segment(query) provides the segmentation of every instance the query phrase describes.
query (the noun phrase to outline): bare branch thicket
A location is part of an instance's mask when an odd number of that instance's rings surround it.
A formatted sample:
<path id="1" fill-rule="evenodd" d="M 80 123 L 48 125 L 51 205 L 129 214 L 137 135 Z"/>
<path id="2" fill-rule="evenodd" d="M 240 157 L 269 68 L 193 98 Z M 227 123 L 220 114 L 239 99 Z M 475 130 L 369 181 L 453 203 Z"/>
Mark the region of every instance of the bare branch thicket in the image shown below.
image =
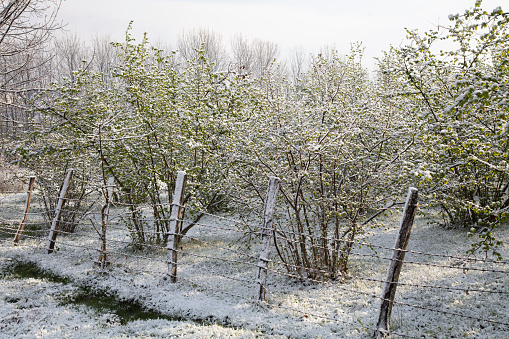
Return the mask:
<path id="1" fill-rule="evenodd" d="M 78 37 L 77 33 L 72 33 L 59 38 L 54 41 L 55 61 L 57 72 L 59 77 L 66 77 L 72 80 L 74 79 L 73 72 L 83 67 L 87 63 L 89 56 L 89 49 L 86 47 L 84 42 Z"/>
<path id="2" fill-rule="evenodd" d="M 47 60 L 37 60 L 38 53 L 45 49 L 54 31 L 61 29 L 62 25 L 56 21 L 56 15 L 60 6 L 61 0 L 51 0 L 47 1 L 39 0 L 1 0 L 2 10 L 0 13 L 0 48 L 1 70 L 0 91 L 4 91 L 12 88 L 11 83 L 16 81 L 19 75 L 24 71 L 35 68 L 33 62 L 38 61 L 38 64 L 44 64 Z"/>
<path id="3" fill-rule="evenodd" d="M 57 22 L 56 17 L 62 0 L 0 0 L 0 135 L 15 136 L 33 117 L 26 117 L 25 106 L 28 99 L 41 88 L 48 71 L 47 66 L 53 56 L 47 51 L 48 44 L 54 32 L 62 28 L 61 24 Z"/>
<path id="4" fill-rule="evenodd" d="M 221 35 L 209 29 L 200 28 L 181 32 L 178 36 L 177 46 L 181 56 L 185 60 L 200 60 L 200 52 L 208 60 L 212 68 L 212 71 L 222 71 L 226 69 L 227 65 L 227 55 L 223 44 Z"/>
<path id="5" fill-rule="evenodd" d="M 289 57 L 289 73 L 296 86 L 297 81 L 302 80 L 308 70 L 307 66 L 309 62 L 305 51 L 302 47 L 297 49 L 293 50 Z"/>
<path id="6" fill-rule="evenodd" d="M 253 39 L 251 40 L 240 34 L 234 37 L 231 42 L 231 46 L 233 55 L 233 61 L 237 71 L 239 74 L 244 76 L 250 74 L 255 78 L 259 79 L 263 76 L 269 67 L 271 67 L 274 62 L 279 55 L 279 45 L 273 42 L 259 39 Z"/>
<path id="7" fill-rule="evenodd" d="M 115 66 L 117 66 L 120 62 L 116 48 L 112 46 L 111 41 L 113 40 L 108 36 L 95 36 L 92 41 L 93 47 L 93 55 L 90 61 L 94 70 L 109 76 Z"/>

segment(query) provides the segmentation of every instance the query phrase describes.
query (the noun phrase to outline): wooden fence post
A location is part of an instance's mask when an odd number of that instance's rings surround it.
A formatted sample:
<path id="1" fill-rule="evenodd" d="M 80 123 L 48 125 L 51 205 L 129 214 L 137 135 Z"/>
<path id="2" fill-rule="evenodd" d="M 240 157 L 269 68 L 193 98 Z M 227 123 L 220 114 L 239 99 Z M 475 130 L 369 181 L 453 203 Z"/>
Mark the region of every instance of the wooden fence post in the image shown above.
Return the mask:
<path id="1" fill-rule="evenodd" d="M 14 245 L 16 246 L 19 242 L 21 235 L 26 224 L 27 219 L 30 207 L 32 193 L 35 180 L 35 177 L 30 177 L 29 179 L 29 183 L 27 193 L 26 203 L 24 215 L 14 238 Z"/>
<path id="2" fill-rule="evenodd" d="M 269 184 L 265 200 L 264 207 L 262 237 L 262 248 L 258 264 L 257 285 L 258 283 L 258 299 L 261 301 L 265 301 L 266 297 L 266 289 L 267 265 L 269 260 L 270 244 L 273 227 L 273 218 L 277 194 L 279 189 L 280 179 L 276 177 L 272 176 L 269 179 Z"/>
<path id="3" fill-rule="evenodd" d="M 399 231 L 394 248 L 392 259 L 389 265 L 382 295 L 382 302 L 379 315 L 379 319 L 376 327 L 375 338 L 384 338 L 390 334 L 390 318 L 398 281 L 401 270 L 413 223 L 416 210 L 418 206 L 418 190 L 410 186 L 408 193 L 401 221 Z"/>
<path id="4" fill-rule="evenodd" d="M 178 247 L 180 240 L 181 222 L 180 220 L 182 216 L 185 188 L 187 179 L 187 174 L 180 170 L 177 174 L 177 178 L 173 198 L 170 219 L 169 232 L 169 236 L 166 249 L 167 249 L 168 270 L 168 274 L 172 283 L 177 282 L 177 269 Z"/>
<path id="5" fill-rule="evenodd" d="M 106 268 L 109 264 L 109 261 L 107 259 L 107 240 L 106 236 L 107 230 L 107 223 L 109 218 L 109 214 L 112 198 L 113 200 L 114 189 L 115 185 L 113 177 L 109 177 L 107 182 L 105 198 L 105 203 L 102 207 L 101 212 L 101 228 L 99 248 L 98 247 L 99 254 L 99 258 L 96 264 L 102 269 Z"/>
<path id="6" fill-rule="evenodd" d="M 50 233 L 49 233 L 47 246 L 48 254 L 52 253 L 54 250 L 55 242 L 57 235 L 60 221 L 61 213 L 63 207 L 65 203 L 65 200 L 71 179 L 73 173 L 73 169 L 69 169 L 66 177 L 63 184 L 55 211 L 55 215 L 51 225 Z"/>

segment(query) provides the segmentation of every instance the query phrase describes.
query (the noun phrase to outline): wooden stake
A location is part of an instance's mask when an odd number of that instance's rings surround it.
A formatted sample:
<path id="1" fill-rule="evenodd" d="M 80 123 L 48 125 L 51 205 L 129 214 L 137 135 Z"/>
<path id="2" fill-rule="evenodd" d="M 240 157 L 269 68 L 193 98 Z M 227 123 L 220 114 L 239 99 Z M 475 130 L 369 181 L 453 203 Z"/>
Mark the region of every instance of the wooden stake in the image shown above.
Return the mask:
<path id="1" fill-rule="evenodd" d="M 55 216 L 52 222 L 47 245 L 48 255 L 54 251 L 55 242 L 57 235 L 60 221 L 61 213 L 63 207 L 65 203 L 65 200 L 71 179 L 73 173 L 73 169 L 69 169 L 60 192 L 60 194 L 55 212 Z"/>
<path id="2" fill-rule="evenodd" d="M 418 206 L 418 190 L 410 186 L 408 193 L 402 217 L 399 231 L 394 248 L 393 255 L 388 269 L 383 291 L 382 296 L 382 301 L 377 328 L 375 335 L 376 338 L 384 338 L 390 334 L 390 318 L 398 281 L 401 270 L 413 223 L 416 210 Z"/>
<path id="3" fill-rule="evenodd" d="M 182 218 L 184 195 L 187 178 L 187 174 L 182 171 L 177 172 L 177 178 L 173 198 L 169 228 L 169 236 L 167 246 L 168 274 L 172 283 L 176 283 L 177 279 L 177 270 L 178 248 L 180 240 L 180 236 L 181 224 L 180 219 Z"/>
<path id="4" fill-rule="evenodd" d="M 273 218 L 277 194 L 279 189 L 280 179 L 272 176 L 269 179 L 269 184 L 265 200 L 264 207 L 262 235 L 262 248 L 258 264 L 259 270 L 258 268 L 257 283 L 259 288 L 258 293 L 258 299 L 261 301 L 265 301 L 266 297 L 266 289 L 267 265 L 269 260 L 270 244 L 273 228 Z"/>
<path id="5" fill-rule="evenodd" d="M 35 177 L 30 177 L 29 180 L 29 186 L 28 186 L 26 202 L 25 210 L 23 218 L 20 224 L 16 234 L 14 238 L 14 246 L 18 245 L 21 235 L 25 226 L 29 211 L 30 208 L 31 198 L 32 193 L 35 180 Z"/>

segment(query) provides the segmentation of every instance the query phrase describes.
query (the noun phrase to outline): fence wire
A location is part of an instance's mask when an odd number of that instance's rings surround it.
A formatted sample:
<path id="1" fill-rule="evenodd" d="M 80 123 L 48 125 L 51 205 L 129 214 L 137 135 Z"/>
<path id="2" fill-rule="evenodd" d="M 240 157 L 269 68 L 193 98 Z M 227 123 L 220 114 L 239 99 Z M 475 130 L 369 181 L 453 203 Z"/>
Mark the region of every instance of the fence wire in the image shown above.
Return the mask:
<path id="1" fill-rule="evenodd" d="M 282 305 L 280 297 L 295 292 L 295 283 L 329 287 L 348 295 L 358 295 L 381 302 L 386 300 L 377 293 L 368 292 L 351 287 L 351 281 L 362 281 L 376 284 L 379 291 L 386 279 L 359 275 L 340 276 L 335 280 L 330 279 L 328 270 L 283 262 L 273 255 L 269 261 L 269 281 L 265 290 L 270 297 L 267 305 L 252 298 L 246 298 L 260 285 L 256 275 L 259 269 L 259 244 L 255 242 L 247 246 L 237 240 L 246 235 L 257 236 L 264 231 L 262 225 L 189 208 L 195 213 L 205 215 L 208 220 L 176 219 L 183 227 L 193 225 L 192 231 L 185 235 L 155 228 L 156 223 L 168 223 L 172 221 L 169 217 L 157 218 L 149 216 L 150 208 L 120 203 L 113 204 L 107 218 L 106 249 L 101 250 L 101 201 L 95 198 L 94 205 L 79 220 L 59 222 L 61 226 L 74 229 L 70 231 L 57 230 L 58 237 L 56 241 L 58 255 L 64 256 L 74 260 L 85 252 L 96 261 L 90 260 L 91 264 L 97 264 L 100 255 L 106 255 L 111 274 L 121 274 L 119 269 L 111 269 L 115 265 L 125 268 L 130 275 L 141 273 L 160 278 L 168 275 L 168 267 L 172 264 L 178 264 L 177 280 L 198 287 L 215 295 L 224 295 L 267 308 L 280 308 L 308 317 L 313 317 L 333 322 L 339 322 L 352 326 L 360 326 L 366 330 L 375 331 L 374 327 L 324 315 L 306 310 Z M 425 258 L 430 261 L 402 260 L 403 264 L 444 269 L 459 270 L 466 274 L 470 273 L 507 275 L 509 270 L 502 268 L 509 262 L 424 252 L 405 249 L 406 253 Z M 28 219 L 19 244 L 19 248 L 45 249 L 49 232 L 50 221 L 48 217 L 56 211 L 45 209 L 41 201 L 34 198 L 33 211 L 27 214 Z M 24 216 L 22 193 L 16 193 L 16 202 L 12 202 L 14 194 L 0 194 L 0 239 L 2 246 L 11 246 L 18 229 L 20 220 Z M 352 240 L 329 237 L 315 237 L 313 245 L 307 242 L 311 235 L 290 231 L 274 232 L 275 240 L 282 240 L 295 247 L 304 243 L 318 250 L 332 250 L 319 244 L 332 242 L 351 243 L 356 248 L 374 248 L 391 252 L 400 249 L 372 244 L 363 239 Z M 178 254 L 178 262 L 174 263 L 169 259 L 167 245 L 155 241 L 141 242 L 125 222 L 132 214 L 146 212 L 147 216 L 142 219 L 146 229 L 141 232 L 152 239 L 174 236 L 181 237 L 183 247 L 175 250 Z M 488 285 L 482 288 L 471 286 L 448 286 L 435 284 L 406 282 L 396 283 L 402 288 L 434 290 L 438 293 L 459 292 L 466 294 L 493 295 L 505 299 L 509 294 L 507 290 L 490 290 Z M 476 311 L 462 312 L 440 309 L 396 299 L 393 304 L 426 312 L 467 319 L 509 328 L 509 321 L 479 317 L 471 313 Z M 347 253 L 357 258 L 382 260 L 388 263 L 393 260 L 390 256 L 353 250 Z M 416 337 L 391 330 L 392 335 L 412 338 Z M 460 263 L 448 264 L 433 260 L 454 260 Z M 278 291 L 275 286 L 286 285 L 286 289 Z M 307 276 L 308 272 L 323 279 L 318 279 Z M 305 242 L 288 236 L 306 238 Z M 72 209 L 64 209 L 66 213 L 73 213 Z M 171 204 L 163 206 L 169 211 Z M 486 265 L 479 268 L 475 264 Z"/>

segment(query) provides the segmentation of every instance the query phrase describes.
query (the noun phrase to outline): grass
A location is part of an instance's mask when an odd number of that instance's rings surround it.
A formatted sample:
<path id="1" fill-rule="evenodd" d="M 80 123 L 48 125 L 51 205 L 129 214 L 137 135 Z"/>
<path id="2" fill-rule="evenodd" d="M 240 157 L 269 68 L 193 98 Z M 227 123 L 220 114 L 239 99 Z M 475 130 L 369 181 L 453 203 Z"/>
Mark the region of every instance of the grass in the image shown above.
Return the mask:
<path id="1" fill-rule="evenodd" d="M 93 292 L 82 288 L 81 291 L 65 301 L 64 304 L 81 304 L 92 308 L 96 310 L 100 313 L 113 313 L 119 316 L 121 324 L 137 320 L 163 319 L 172 320 L 185 320 L 179 317 L 170 317 L 154 311 L 145 309 L 145 308 L 135 301 L 124 301 L 118 300 L 115 296 L 111 296 L 95 291 Z"/>
<path id="2" fill-rule="evenodd" d="M 39 237 L 43 234 L 47 235 L 49 233 L 50 227 L 48 223 L 44 222 L 38 223 L 30 223 L 25 226 L 22 233 L 21 238 L 25 237 L 23 236 Z M 15 223 L 7 221 L 0 221 L 0 230 L 3 229 L 0 233 L 0 239 L 6 239 L 10 238 L 14 239 L 14 237 L 19 226 L 19 223 Z"/>
<path id="3" fill-rule="evenodd" d="M 132 300 L 120 300 L 115 296 L 109 295 L 103 291 L 97 291 L 84 287 L 80 287 L 74 294 L 66 298 L 62 301 L 62 305 L 84 305 L 93 308 L 99 313 L 115 313 L 120 319 L 121 325 L 131 321 L 140 320 L 159 319 L 176 320 L 181 321 L 186 319 L 179 317 L 172 317 L 150 310 L 145 309 L 140 303 Z M 71 284 L 72 280 L 66 277 L 62 277 L 43 270 L 33 263 L 15 261 L 6 270 L 3 275 L 9 275 L 13 278 L 23 279 L 32 278 L 43 279 L 51 282 L 65 284 Z"/>
<path id="4" fill-rule="evenodd" d="M 25 263 L 17 261 L 13 261 L 11 266 L 10 264 L 3 273 L 4 276 L 8 274 L 15 278 L 25 279 L 28 278 L 33 278 L 44 279 L 56 283 L 67 284 L 71 282 L 68 278 L 58 276 L 52 273 L 41 270 L 36 264 L 27 262 Z"/>
<path id="5" fill-rule="evenodd" d="M 135 300 L 122 300 L 104 290 L 91 289 L 85 286 L 81 286 L 71 295 L 62 300 L 61 305 L 83 305 L 92 308 L 101 314 L 108 314 L 112 313 L 118 316 L 122 325 L 132 321 L 141 320 L 161 319 L 173 321 L 187 321 L 202 325 L 207 325 L 214 324 L 225 327 L 237 329 L 237 327 L 227 323 L 222 322 L 219 325 L 216 320 L 211 317 L 207 317 L 202 319 L 190 319 L 182 316 L 168 315 L 152 310 L 147 309 Z M 34 278 L 62 284 L 71 284 L 74 282 L 69 278 L 60 276 L 50 272 L 43 270 L 34 263 L 30 262 L 12 261 L 11 264 L 0 273 L 0 278 L 8 277 L 21 279 Z"/>

